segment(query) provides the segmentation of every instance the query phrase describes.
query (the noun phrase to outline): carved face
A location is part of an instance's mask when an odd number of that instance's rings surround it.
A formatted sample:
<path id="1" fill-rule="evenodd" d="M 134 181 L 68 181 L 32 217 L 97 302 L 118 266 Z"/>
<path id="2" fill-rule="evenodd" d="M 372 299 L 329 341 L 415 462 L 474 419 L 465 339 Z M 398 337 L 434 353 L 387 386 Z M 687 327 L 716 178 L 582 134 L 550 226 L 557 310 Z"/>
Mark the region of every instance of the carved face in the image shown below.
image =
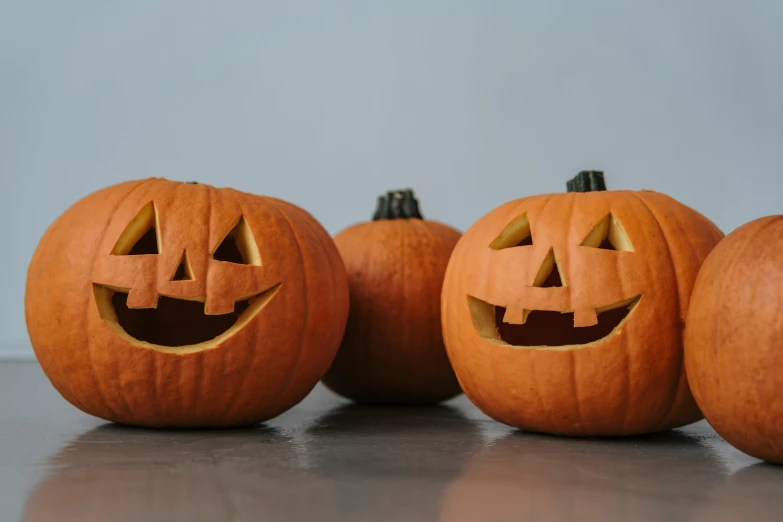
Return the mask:
<path id="1" fill-rule="evenodd" d="M 132 344 L 160 350 L 184 353 L 211 348 L 247 324 L 275 294 L 280 287 L 280 281 L 264 269 L 260 252 L 253 233 L 240 209 L 212 214 L 220 217 L 207 225 L 199 223 L 196 216 L 184 222 L 181 214 L 188 211 L 188 206 L 176 201 L 167 202 L 164 214 L 152 200 L 144 206 L 116 237 L 108 255 L 101 257 L 95 268 L 93 277 L 95 297 L 101 317 L 121 336 Z M 107 232 L 105 241 L 110 241 L 122 221 L 115 219 Z"/>
<path id="2" fill-rule="evenodd" d="M 275 416 L 299 402 L 325 374 L 337 351 L 348 315 L 348 283 L 339 253 L 327 232 L 307 212 L 287 202 L 226 189 L 151 178 L 115 185 L 86 196 L 63 213 L 42 238 L 28 268 L 25 313 L 31 342 L 42 368 L 62 396 L 82 410 L 110 421 L 147 426 L 233 426 L 256 423 Z"/>
<path id="3" fill-rule="evenodd" d="M 489 213 L 467 231 L 452 254 L 442 293 L 443 335 L 452 365 L 466 394 L 487 414 L 517 427 L 555 433 L 607 435 L 635 433 L 676 425 L 699 418 L 682 371 L 682 328 L 691 288 L 701 262 L 722 234 L 704 217 L 660 193 L 617 191 L 538 196 L 510 202 Z"/>
<path id="4" fill-rule="evenodd" d="M 471 317 L 477 332 L 483 337 L 521 347 L 575 349 L 590 346 L 615 331 L 626 319 L 639 302 L 643 292 L 640 280 L 620 283 L 618 273 L 634 273 L 637 255 L 632 243 L 620 221 L 610 212 L 604 215 L 596 212 L 582 216 L 584 221 L 567 223 L 569 230 L 559 230 L 565 225 L 555 213 L 547 213 L 535 206 L 510 221 L 487 247 L 493 268 L 489 286 L 476 288 L 476 295 L 468 294 Z"/>

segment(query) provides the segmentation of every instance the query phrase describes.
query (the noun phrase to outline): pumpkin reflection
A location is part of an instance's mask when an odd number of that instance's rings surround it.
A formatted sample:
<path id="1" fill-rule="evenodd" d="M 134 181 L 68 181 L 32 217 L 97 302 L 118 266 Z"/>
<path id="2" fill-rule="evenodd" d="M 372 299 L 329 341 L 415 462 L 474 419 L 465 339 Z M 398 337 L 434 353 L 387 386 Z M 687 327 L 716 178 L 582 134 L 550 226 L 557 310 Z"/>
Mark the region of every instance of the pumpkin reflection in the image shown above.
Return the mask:
<path id="1" fill-rule="evenodd" d="M 273 428 L 264 427 L 225 431 L 151 431 L 104 425 L 73 440 L 50 461 L 52 471 L 33 491 L 27 501 L 24 518 L 26 522 L 72 521 L 77 522 L 124 522 L 153 521 L 212 522 L 223 520 L 263 519 L 282 513 L 290 514 L 291 520 L 306 520 L 314 505 L 327 512 L 334 511 L 334 492 L 328 480 L 307 473 L 307 450 L 289 436 Z"/>
<path id="2" fill-rule="evenodd" d="M 699 512 L 695 518 L 695 522 L 729 522 L 744 521 L 777 520 L 780 515 L 779 508 L 783 492 L 783 466 L 766 463 L 759 463 L 741 469 L 724 479 L 710 495 L 709 501 Z"/>
<path id="3" fill-rule="evenodd" d="M 330 478 L 341 515 L 334 519 L 381 522 L 420 521 L 435 520 L 440 509 L 440 499 L 448 484 L 459 476 L 467 460 L 484 446 L 484 441 L 477 423 L 467 419 L 458 409 L 443 405 L 431 407 L 371 407 L 347 405 L 322 418 L 307 434 L 318 439 L 317 450 L 311 452 L 313 466 L 319 475 Z"/>
<path id="4" fill-rule="evenodd" d="M 461 477 L 450 486 L 444 496 L 440 521 L 465 521 L 508 522 L 555 520 L 587 522 L 598 522 L 644 520 L 687 520 L 708 497 L 708 493 L 722 478 L 725 471 L 711 449 L 694 437 L 677 431 L 658 435 L 609 441 L 601 439 L 572 440 L 515 432 L 499 440 L 471 459 Z"/>

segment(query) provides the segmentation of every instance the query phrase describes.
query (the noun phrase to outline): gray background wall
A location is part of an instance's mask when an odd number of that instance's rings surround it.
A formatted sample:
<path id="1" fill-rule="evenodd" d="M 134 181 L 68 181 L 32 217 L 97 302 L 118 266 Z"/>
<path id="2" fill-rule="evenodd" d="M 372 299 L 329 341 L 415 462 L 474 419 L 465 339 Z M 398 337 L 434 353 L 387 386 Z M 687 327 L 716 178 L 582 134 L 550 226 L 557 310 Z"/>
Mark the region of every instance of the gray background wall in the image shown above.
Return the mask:
<path id="1" fill-rule="evenodd" d="M 0 0 L 0 219 L 4 249 L 0 272 L 0 355 L 31 356 L 23 316 L 24 277 L 30 257 L 45 228 L 76 199 L 100 187 L 128 179 L 152 176 L 192 180 L 281 197 L 309 209 L 332 232 L 370 215 L 378 192 L 413 185 L 426 215 L 464 229 L 484 213 L 512 197 L 563 190 L 565 180 L 583 168 L 606 169 L 610 187 L 664 191 L 706 214 L 727 232 L 758 216 L 780 212 L 783 124 L 783 1 L 762 1 L 457 1 L 207 2 L 187 0 L 117 2 Z"/>

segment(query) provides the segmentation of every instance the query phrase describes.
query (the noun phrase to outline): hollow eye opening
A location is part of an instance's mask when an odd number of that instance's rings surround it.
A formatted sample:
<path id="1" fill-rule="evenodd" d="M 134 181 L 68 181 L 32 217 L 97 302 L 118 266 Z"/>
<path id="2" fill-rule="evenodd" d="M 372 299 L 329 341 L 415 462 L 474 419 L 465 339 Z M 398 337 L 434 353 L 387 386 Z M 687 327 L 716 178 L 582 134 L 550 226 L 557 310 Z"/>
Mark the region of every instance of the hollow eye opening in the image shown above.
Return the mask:
<path id="1" fill-rule="evenodd" d="M 490 248 L 494 250 L 502 250 L 507 248 L 511 248 L 519 246 L 529 246 L 533 244 L 530 222 L 526 213 L 512 220 L 490 244 Z"/>
<path id="2" fill-rule="evenodd" d="M 253 235 L 243 216 L 238 221 L 230 230 L 213 251 L 211 257 L 216 260 L 230 263 L 261 266 L 261 257 Z"/>
<path id="3" fill-rule="evenodd" d="M 160 240 L 156 230 L 159 228 L 158 221 L 158 217 L 154 202 L 151 201 L 140 210 L 127 226 L 117 241 L 111 252 L 112 255 L 140 255 L 159 254 L 161 250 Z"/>
<path id="4" fill-rule="evenodd" d="M 610 213 L 598 222 L 579 245 L 583 246 L 608 250 L 635 252 L 634 248 L 622 224 Z"/>

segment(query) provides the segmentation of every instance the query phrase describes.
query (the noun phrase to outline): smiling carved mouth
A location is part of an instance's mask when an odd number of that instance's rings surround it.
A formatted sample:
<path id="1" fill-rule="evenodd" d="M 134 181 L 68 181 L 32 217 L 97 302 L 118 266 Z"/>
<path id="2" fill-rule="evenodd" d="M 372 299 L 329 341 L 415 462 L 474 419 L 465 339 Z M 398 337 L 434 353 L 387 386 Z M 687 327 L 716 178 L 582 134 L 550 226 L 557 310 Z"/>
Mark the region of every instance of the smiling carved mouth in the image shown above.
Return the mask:
<path id="1" fill-rule="evenodd" d="M 273 287 L 236 302 L 233 313 L 210 315 L 204 313 L 204 302 L 181 299 L 161 295 L 155 308 L 134 309 L 127 306 L 128 291 L 97 284 L 93 285 L 96 302 L 102 319 L 122 337 L 132 344 L 161 351 L 175 353 L 190 353 L 212 348 L 233 335 L 249 322 L 271 299 L 277 292 L 282 284 L 279 283 Z"/>
<path id="2" fill-rule="evenodd" d="M 507 308 L 492 305 L 475 297 L 468 296 L 468 303 L 474 326 L 479 334 L 486 339 L 518 347 L 537 347 L 557 349 L 576 349 L 595 343 L 618 331 L 641 299 L 640 295 L 631 299 L 605 307 L 597 314 L 598 324 L 586 327 L 574 327 L 574 312 L 564 313 L 555 311 L 531 310 L 524 324 L 510 324 L 502 321 Z"/>

